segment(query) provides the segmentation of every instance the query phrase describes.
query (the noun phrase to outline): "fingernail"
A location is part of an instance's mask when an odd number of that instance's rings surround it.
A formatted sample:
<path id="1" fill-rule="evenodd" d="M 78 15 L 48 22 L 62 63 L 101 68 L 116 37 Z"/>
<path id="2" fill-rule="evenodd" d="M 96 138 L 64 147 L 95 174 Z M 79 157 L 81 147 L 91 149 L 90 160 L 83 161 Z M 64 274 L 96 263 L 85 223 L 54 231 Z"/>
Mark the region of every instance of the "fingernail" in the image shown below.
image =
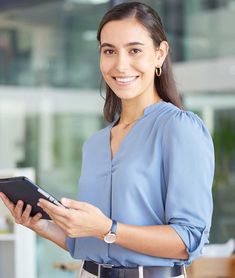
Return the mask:
<path id="1" fill-rule="evenodd" d="M 66 204 L 67 203 L 67 199 L 65 198 L 61 198 L 61 203 Z"/>

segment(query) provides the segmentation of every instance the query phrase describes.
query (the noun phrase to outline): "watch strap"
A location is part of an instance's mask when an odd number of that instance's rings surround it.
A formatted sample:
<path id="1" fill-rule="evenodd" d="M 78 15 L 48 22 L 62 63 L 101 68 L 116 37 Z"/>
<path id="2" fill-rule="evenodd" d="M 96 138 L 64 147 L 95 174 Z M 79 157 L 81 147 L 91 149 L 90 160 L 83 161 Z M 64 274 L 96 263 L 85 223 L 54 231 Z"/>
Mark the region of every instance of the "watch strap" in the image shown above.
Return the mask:
<path id="1" fill-rule="evenodd" d="M 110 232 L 113 234 L 116 234 L 117 226 L 117 221 L 112 219 L 112 224 Z"/>

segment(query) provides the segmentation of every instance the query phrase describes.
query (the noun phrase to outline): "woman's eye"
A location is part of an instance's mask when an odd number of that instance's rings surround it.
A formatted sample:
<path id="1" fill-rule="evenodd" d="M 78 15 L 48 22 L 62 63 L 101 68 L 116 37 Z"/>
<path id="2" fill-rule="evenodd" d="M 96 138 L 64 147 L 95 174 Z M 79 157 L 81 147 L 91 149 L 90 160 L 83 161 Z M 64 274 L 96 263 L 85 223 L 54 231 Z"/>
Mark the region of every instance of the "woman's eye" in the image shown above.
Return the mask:
<path id="1" fill-rule="evenodd" d="M 133 54 L 137 54 L 143 51 L 139 49 L 131 49 L 130 53 Z"/>
<path id="2" fill-rule="evenodd" d="M 102 52 L 107 55 L 111 55 L 114 54 L 114 50 L 110 49 L 107 49 Z"/>

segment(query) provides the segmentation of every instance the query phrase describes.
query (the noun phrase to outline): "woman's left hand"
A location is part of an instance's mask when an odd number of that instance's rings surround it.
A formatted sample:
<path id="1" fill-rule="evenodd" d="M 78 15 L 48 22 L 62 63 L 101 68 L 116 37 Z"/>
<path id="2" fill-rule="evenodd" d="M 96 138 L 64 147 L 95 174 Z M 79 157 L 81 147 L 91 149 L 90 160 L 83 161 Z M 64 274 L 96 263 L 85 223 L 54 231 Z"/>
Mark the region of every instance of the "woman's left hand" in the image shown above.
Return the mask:
<path id="1" fill-rule="evenodd" d="M 38 205 L 45 211 L 58 226 L 63 229 L 67 236 L 72 237 L 85 237 L 89 236 L 98 238 L 103 239 L 104 235 L 111 229 L 112 221 L 107 216 L 102 213 L 100 209 L 90 204 L 85 202 L 81 202 L 65 198 L 64 197 L 61 201 L 66 208 L 61 207 L 55 205 L 50 202 L 43 199 L 39 199 Z"/>

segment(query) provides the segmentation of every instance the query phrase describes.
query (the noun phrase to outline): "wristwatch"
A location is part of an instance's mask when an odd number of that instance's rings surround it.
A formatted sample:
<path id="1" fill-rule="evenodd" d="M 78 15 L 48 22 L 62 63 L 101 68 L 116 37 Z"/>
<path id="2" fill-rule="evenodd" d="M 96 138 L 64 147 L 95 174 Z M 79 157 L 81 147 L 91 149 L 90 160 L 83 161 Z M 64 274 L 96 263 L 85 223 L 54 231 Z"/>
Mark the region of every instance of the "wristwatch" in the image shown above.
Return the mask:
<path id="1" fill-rule="evenodd" d="M 116 220 L 112 220 L 112 225 L 110 230 L 104 237 L 104 241 L 109 244 L 114 243 L 116 240 L 116 234 L 117 226 L 117 222 Z"/>

